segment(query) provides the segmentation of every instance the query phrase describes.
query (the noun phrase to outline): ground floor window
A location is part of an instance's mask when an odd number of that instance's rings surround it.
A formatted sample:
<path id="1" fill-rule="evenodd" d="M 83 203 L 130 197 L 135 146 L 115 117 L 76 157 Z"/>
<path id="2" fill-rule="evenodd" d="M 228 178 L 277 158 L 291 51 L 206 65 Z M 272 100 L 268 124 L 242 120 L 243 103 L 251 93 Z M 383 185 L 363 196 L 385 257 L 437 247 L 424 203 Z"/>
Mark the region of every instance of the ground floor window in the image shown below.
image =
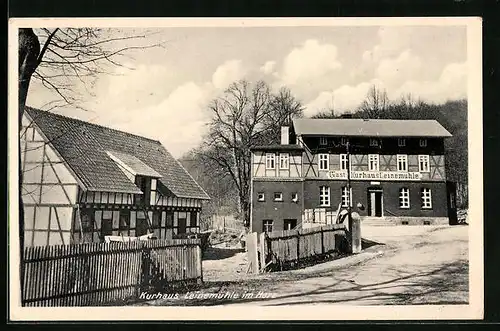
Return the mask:
<path id="1" fill-rule="evenodd" d="M 404 208 L 405 209 L 410 208 L 410 202 L 409 189 L 407 188 L 400 188 L 399 193 L 399 204 L 400 208 Z"/>
<path id="2" fill-rule="evenodd" d="M 351 202 L 351 207 L 352 205 L 351 201 L 352 193 L 352 188 L 351 188 L 348 193 L 348 188 L 344 186 L 341 190 L 341 206 L 344 207 L 348 207 Z"/>
<path id="3" fill-rule="evenodd" d="M 95 242 L 102 242 L 105 236 L 129 236 L 136 237 L 144 235 L 148 233 L 154 233 L 156 238 L 171 238 L 175 234 L 182 234 L 188 232 L 198 232 L 199 222 L 198 220 L 199 210 L 184 211 L 160 210 L 132 210 L 128 209 L 120 210 L 107 210 L 92 208 L 82 208 L 75 214 L 72 233 L 74 243 Z"/>
<path id="4" fill-rule="evenodd" d="M 431 189 L 429 188 L 422 188 L 421 191 L 422 205 L 421 205 L 423 209 L 431 209 L 432 207 L 432 202 Z"/>
<path id="5" fill-rule="evenodd" d="M 263 232 L 272 232 L 273 230 L 273 220 L 264 220 L 263 223 Z"/>
<path id="6" fill-rule="evenodd" d="M 326 186 L 321 186 L 320 189 L 320 206 L 330 206 L 330 188 Z"/>

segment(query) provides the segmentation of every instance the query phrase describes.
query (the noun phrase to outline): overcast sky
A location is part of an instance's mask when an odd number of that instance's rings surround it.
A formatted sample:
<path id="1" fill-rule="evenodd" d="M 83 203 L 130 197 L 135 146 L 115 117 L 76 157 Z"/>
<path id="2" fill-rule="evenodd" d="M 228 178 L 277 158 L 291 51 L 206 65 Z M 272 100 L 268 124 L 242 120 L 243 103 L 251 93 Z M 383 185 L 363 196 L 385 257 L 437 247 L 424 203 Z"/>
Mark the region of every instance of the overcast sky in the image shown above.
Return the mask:
<path id="1" fill-rule="evenodd" d="M 94 96 L 89 95 L 86 105 L 90 112 L 66 109 L 56 111 L 64 114 L 160 140 L 174 156 L 178 157 L 199 144 L 209 116 L 206 105 L 232 82 L 242 78 L 253 80 L 263 79 L 273 87 L 288 86 L 306 108 L 305 113 L 308 117 L 333 104 L 337 112 L 351 111 L 363 100 L 369 87 L 373 84 L 386 89 L 390 99 L 396 99 L 409 92 L 416 98 L 438 103 L 466 97 L 467 51 L 465 26 L 389 27 L 366 26 L 362 27 L 288 27 L 164 28 L 150 38 L 151 42 L 166 41 L 166 47 L 137 51 L 125 64 L 132 69 L 116 66 L 114 75 L 102 75 L 91 88 Z M 29 90 L 28 105 L 38 107 L 53 99 L 52 93 L 34 82 Z"/>

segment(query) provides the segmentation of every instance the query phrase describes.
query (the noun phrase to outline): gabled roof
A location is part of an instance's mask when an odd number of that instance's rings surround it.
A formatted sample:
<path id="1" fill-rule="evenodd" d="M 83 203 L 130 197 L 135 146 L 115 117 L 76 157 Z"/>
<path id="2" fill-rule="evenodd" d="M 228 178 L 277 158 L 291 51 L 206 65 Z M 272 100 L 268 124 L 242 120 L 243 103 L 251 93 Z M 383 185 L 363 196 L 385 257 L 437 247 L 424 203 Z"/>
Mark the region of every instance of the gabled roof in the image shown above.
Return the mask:
<path id="1" fill-rule="evenodd" d="M 109 152 L 130 168 L 138 173 L 160 177 L 159 181 L 171 192 L 177 197 L 188 198 L 209 199 L 207 194 L 181 165 L 158 141 L 106 127 L 32 108 L 26 107 L 26 113 L 38 128 L 42 132 L 72 170 L 88 191 L 102 191 L 140 193 L 139 189 L 124 173 L 116 162 L 110 157 Z"/>
<path id="2" fill-rule="evenodd" d="M 381 119 L 293 119 L 294 130 L 297 135 L 318 135 L 339 136 L 390 137 L 451 137 L 451 134 L 440 124 L 435 120 L 403 120 Z"/>

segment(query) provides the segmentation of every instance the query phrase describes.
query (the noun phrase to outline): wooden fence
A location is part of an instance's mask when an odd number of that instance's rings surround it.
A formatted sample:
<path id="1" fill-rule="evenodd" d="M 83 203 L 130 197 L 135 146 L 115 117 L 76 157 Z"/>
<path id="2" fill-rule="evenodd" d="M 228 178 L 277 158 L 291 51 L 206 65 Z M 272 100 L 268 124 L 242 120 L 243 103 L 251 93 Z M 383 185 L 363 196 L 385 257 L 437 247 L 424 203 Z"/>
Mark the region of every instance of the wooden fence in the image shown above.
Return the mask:
<path id="1" fill-rule="evenodd" d="M 344 224 L 330 224 L 325 226 L 295 230 L 275 231 L 267 233 L 262 233 L 259 240 L 260 262 L 261 271 L 271 266 L 277 267 L 281 269 L 285 266 L 293 264 L 299 264 L 302 262 L 327 255 L 334 252 L 344 252 L 347 250 L 346 241 L 346 230 Z"/>
<path id="2" fill-rule="evenodd" d="M 22 299 L 23 306 L 96 306 L 139 297 L 142 291 L 161 288 L 179 282 L 186 284 L 202 281 L 200 239 L 187 239 L 185 240 L 158 240 L 125 242 L 93 243 L 76 245 L 33 247 L 28 247 L 24 249 Z"/>

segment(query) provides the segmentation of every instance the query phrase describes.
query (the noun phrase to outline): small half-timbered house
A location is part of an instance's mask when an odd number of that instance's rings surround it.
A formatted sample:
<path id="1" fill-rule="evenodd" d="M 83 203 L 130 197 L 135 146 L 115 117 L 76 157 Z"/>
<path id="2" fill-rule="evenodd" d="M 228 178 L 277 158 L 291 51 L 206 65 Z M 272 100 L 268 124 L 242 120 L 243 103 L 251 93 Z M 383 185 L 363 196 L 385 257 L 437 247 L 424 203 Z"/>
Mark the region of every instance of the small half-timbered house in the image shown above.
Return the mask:
<path id="1" fill-rule="evenodd" d="M 256 232 L 293 229 L 308 223 L 328 223 L 341 209 L 350 207 L 359 213 L 365 223 L 380 224 L 446 224 L 456 222 L 455 190 L 454 183 L 447 181 L 445 169 L 445 150 L 444 139 L 452 135 L 435 120 L 392 120 L 343 118 L 339 119 L 294 119 L 292 127 L 282 127 L 281 145 L 261 146 L 252 149 L 251 206 L 251 229 Z M 348 166 L 350 176 L 348 185 Z"/>
<path id="2" fill-rule="evenodd" d="M 150 233 L 159 238 L 172 238 L 181 234 L 199 232 L 200 213 L 203 201 L 210 199 L 206 193 L 172 155 L 157 141 L 83 121 L 27 107 L 22 121 L 21 140 L 21 164 L 23 176 L 22 193 L 24 212 L 25 246 L 38 246 L 92 242 L 102 242 L 107 235 L 136 237 Z"/>

